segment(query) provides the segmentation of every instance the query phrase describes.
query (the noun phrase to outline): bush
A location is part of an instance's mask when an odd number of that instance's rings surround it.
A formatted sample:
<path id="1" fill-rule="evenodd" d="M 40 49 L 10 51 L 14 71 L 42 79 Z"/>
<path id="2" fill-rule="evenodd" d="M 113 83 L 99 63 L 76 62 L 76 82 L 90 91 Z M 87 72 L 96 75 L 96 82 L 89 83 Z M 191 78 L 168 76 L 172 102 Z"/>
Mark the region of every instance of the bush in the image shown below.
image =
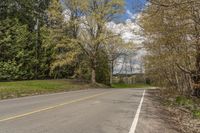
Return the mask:
<path id="1" fill-rule="evenodd" d="M 20 71 L 19 73 L 19 68 L 16 63 L 15 61 L 9 61 L 7 62 L 0 62 L 0 80 L 13 80 L 18 79 L 19 75 Z"/>
<path id="2" fill-rule="evenodd" d="M 187 98 L 182 96 L 178 96 L 177 98 L 176 96 L 176 103 L 181 106 L 186 106 L 193 105 L 193 101 Z"/>
<path id="3" fill-rule="evenodd" d="M 98 61 L 99 61 L 97 65 L 96 75 L 96 79 L 98 83 L 104 84 L 106 85 L 110 85 L 110 69 L 108 63 L 109 65 L 108 59 L 107 61 L 107 57 L 101 56 L 102 57 L 98 57 Z"/>
<path id="4" fill-rule="evenodd" d="M 200 118 L 200 110 L 194 110 L 193 112 L 193 116 L 196 118 Z"/>

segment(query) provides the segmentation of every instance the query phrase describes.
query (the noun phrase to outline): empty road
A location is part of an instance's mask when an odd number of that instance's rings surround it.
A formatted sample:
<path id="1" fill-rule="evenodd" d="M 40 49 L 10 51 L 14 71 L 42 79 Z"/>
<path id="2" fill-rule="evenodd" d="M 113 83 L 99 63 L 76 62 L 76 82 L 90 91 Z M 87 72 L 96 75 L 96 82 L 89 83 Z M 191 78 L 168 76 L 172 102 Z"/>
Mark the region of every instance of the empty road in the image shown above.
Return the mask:
<path id="1" fill-rule="evenodd" d="M 0 101 L 0 133 L 178 133 L 167 124 L 165 120 L 164 121 L 158 112 L 157 114 L 158 109 L 148 93 L 141 89 L 91 89 L 87 90 L 69 92 L 53 94 L 36 96 L 20 98 L 16 99 L 4 100 Z"/>

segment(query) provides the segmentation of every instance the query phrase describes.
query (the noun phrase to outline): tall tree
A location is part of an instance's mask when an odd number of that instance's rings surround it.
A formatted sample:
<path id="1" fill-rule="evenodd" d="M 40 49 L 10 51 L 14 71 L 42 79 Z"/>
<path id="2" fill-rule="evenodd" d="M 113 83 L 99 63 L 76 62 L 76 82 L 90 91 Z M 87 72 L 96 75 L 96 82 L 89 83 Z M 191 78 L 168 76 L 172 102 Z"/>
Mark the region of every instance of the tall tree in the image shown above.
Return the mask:
<path id="1" fill-rule="evenodd" d="M 86 54 L 89 59 L 90 63 L 91 73 L 91 82 L 94 83 L 96 82 L 96 74 L 97 56 L 101 49 L 105 44 L 104 42 L 110 38 L 106 35 L 106 23 L 113 20 L 115 16 L 123 12 L 123 1 L 121 0 L 112 1 L 110 0 L 91 0 L 93 1 L 88 1 L 87 6 L 87 8 L 83 11 L 84 13 L 82 29 L 80 32 L 79 38 L 77 41 L 79 45 Z"/>
<path id="2" fill-rule="evenodd" d="M 76 3 L 76 1 L 68 0 L 62 2 L 61 4 L 59 0 L 53 0 L 49 8 L 49 17 L 51 24 L 50 29 L 51 27 L 51 38 L 54 49 L 53 60 L 54 60 L 51 66 L 52 70 L 55 71 L 60 71 L 61 69 L 65 69 L 66 67 L 70 70 L 66 73 L 71 76 L 75 75 L 76 68 L 79 62 L 80 61 L 77 61 L 80 54 L 82 54 L 79 47 L 78 47 L 76 43 L 71 40 L 78 38 L 77 37 L 79 28 L 79 24 L 77 23 L 79 18 L 78 14 L 79 10 L 74 8 L 78 6 Z M 64 3 L 64 6 L 60 5 Z M 67 5 L 67 10 L 66 8 Z"/>
<path id="3" fill-rule="evenodd" d="M 141 23 L 148 41 L 146 47 L 149 52 L 149 56 L 147 58 L 147 66 L 148 66 L 147 70 L 160 85 L 167 86 L 183 94 L 188 94 L 187 92 L 196 86 L 198 86 L 200 82 L 198 66 L 199 66 L 199 27 L 199 18 L 200 4 L 198 0 L 188 0 L 178 1 L 174 0 L 170 1 L 160 0 L 162 1 L 155 0 L 151 0 L 141 19 Z M 161 78 L 165 76 L 165 79 Z"/>
<path id="4" fill-rule="evenodd" d="M 60 58 L 58 59 L 56 64 L 60 64 L 63 65 L 67 64 L 72 61 L 77 61 L 79 56 L 81 55 L 85 55 L 85 56 L 89 62 L 89 63 L 91 70 L 91 82 L 94 83 L 96 82 L 96 76 L 97 58 L 100 52 L 102 52 L 102 48 L 104 47 L 105 43 L 106 40 L 110 39 L 111 36 L 106 36 L 106 26 L 107 22 L 112 21 L 118 14 L 123 12 L 123 0 L 118 0 L 114 1 L 108 0 L 88 0 L 84 1 L 74 0 L 64 0 L 63 3 L 65 4 L 66 10 L 64 11 L 65 17 L 66 27 L 65 31 L 66 35 L 66 40 L 65 45 L 62 45 L 62 50 L 65 49 L 60 55 L 58 54 Z"/>

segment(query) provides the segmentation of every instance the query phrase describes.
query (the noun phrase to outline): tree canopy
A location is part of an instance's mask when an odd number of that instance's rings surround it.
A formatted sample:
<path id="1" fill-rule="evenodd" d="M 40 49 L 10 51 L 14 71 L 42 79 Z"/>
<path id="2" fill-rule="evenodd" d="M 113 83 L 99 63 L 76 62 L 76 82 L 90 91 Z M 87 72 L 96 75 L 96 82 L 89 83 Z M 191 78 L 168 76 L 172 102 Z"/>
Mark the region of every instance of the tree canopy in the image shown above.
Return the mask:
<path id="1" fill-rule="evenodd" d="M 85 80 L 90 80 L 94 83 L 97 81 L 109 84 L 110 67 L 109 62 L 109 53 L 107 45 L 112 45 L 108 43 L 115 38 L 110 34 L 108 34 L 109 30 L 107 29 L 106 24 L 116 18 L 117 15 L 123 13 L 124 8 L 124 4 L 123 0 L 87 0 L 83 1 L 77 0 L 27 0 L 8 0 L 0 2 L 0 71 L 0 80 L 11 80 L 34 79 L 59 78 L 70 78 L 68 77 L 82 78 Z M 115 39 L 117 43 L 112 43 L 113 47 L 123 43 Z"/>

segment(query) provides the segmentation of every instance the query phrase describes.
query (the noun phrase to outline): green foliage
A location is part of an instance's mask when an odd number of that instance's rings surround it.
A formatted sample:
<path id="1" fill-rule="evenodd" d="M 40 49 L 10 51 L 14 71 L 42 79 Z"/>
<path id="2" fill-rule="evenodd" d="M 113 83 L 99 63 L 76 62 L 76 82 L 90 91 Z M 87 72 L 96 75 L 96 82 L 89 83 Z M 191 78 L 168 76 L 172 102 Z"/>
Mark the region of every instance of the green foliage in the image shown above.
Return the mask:
<path id="1" fill-rule="evenodd" d="M 189 106 L 193 104 L 193 101 L 183 96 L 180 96 L 176 97 L 176 103 L 181 106 Z"/>
<path id="2" fill-rule="evenodd" d="M 0 21 L 0 52 L 1 50 L 0 56 L 0 60 L 2 61 L 11 60 L 15 59 L 16 60 L 20 59 L 24 57 L 26 53 L 25 54 L 24 48 L 26 47 L 28 43 L 29 33 L 26 25 L 22 25 L 18 20 L 17 18 L 9 19 L 10 18 Z"/>
<path id="3" fill-rule="evenodd" d="M 13 1 L 7 0 L 9 1 L 0 2 L 2 6 L 1 10 L 4 12 L 0 20 L 0 61 L 2 61 L 9 64 L 10 61 L 15 61 L 15 66 L 19 69 L 18 78 L 16 79 L 25 79 L 42 78 L 46 78 L 49 76 L 51 59 L 52 51 L 52 47 L 49 45 L 47 45 L 51 38 L 46 38 L 50 34 L 45 26 L 44 27 L 45 20 L 43 19 L 47 14 L 45 16 L 45 10 L 48 5 L 48 0 L 44 0 L 40 1 L 32 0 L 28 1 L 22 0 L 17 2 L 14 0 Z M 36 23 L 35 19 L 38 12 L 40 14 L 39 20 L 39 28 L 37 32 L 35 30 Z M 17 78 L 12 76 L 8 79 L 15 79 Z M 42 16 L 44 17 L 40 18 Z M 37 45 L 36 43 L 37 40 Z"/>
<path id="4" fill-rule="evenodd" d="M 193 112 L 197 111 L 197 109 L 198 105 L 191 99 L 183 96 L 178 96 L 177 98 L 176 96 L 175 103 L 176 107 L 177 105 L 180 106 L 181 106 Z"/>
<path id="5" fill-rule="evenodd" d="M 85 59 L 81 58 L 81 62 L 79 63 L 78 67 L 75 72 L 76 76 L 75 74 L 76 78 L 83 80 L 85 80 L 89 81 L 91 76 L 91 73 L 88 60 L 83 60 Z M 84 57 L 84 55 L 81 56 Z"/>
<path id="6" fill-rule="evenodd" d="M 84 1 L 76 0 L 66 0 L 63 2 L 71 11 L 69 20 L 65 22 L 63 12 L 63 7 L 60 0 L 4 0 L 0 2 L 0 69 L 0 80 L 25 80 L 36 79 L 67 78 L 74 77 L 89 80 L 92 76 L 91 68 L 95 69 L 96 77 L 95 79 L 100 83 L 109 84 L 109 65 L 107 53 L 102 49 L 105 49 L 104 45 L 109 37 L 107 36 L 106 23 L 114 18 L 118 14 L 122 13 L 123 9 L 123 0 L 110 1 L 104 0 L 100 1 L 96 0 L 91 1 L 89 0 Z M 82 16 L 88 16 L 85 18 L 88 23 L 86 30 L 79 25 L 83 25 Z M 93 31 L 97 30 L 96 33 Z"/>
<path id="7" fill-rule="evenodd" d="M 11 18 L 13 19 L 6 18 L 8 19 L 2 20 L 0 22 L 0 61 L 3 62 L 4 66 L 7 64 L 6 66 L 13 66 L 13 72 L 14 74 L 19 76 L 13 76 L 15 75 L 9 76 L 6 78 L 10 80 L 13 79 L 23 79 L 25 75 L 23 74 L 27 73 L 29 65 L 30 66 L 31 51 L 29 49 L 31 44 L 30 37 L 30 33 L 28 30 L 27 26 L 20 23 L 17 18 Z M 4 75 L 11 75 L 10 74 L 9 70 L 7 74 L 5 72 L 7 71 L 4 71 Z M 0 79 L 6 80 L 5 79 L 5 78 L 1 77 Z M 19 71 L 14 71 L 17 69 Z M 4 69 L 2 68 L 0 68 L 0 69 Z M 18 74 L 15 73 L 18 72 Z M 14 68 L 15 66 L 15 70 Z"/>
<path id="8" fill-rule="evenodd" d="M 98 56 L 97 60 L 98 60 L 97 64 L 96 77 L 96 81 L 99 83 L 106 84 L 104 85 L 109 85 L 110 83 L 110 75 L 109 77 L 110 71 L 109 64 L 107 55 L 106 54 L 103 50 Z"/>
<path id="9" fill-rule="evenodd" d="M 18 79 L 19 77 L 19 71 L 20 73 L 19 68 L 17 65 L 15 61 L 9 61 L 7 62 L 0 62 L 0 79 L 3 80 L 7 80 Z"/>
<path id="10" fill-rule="evenodd" d="M 198 102 L 193 99 L 182 96 L 178 96 L 177 98 L 176 96 L 175 103 L 170 103 L 172 104 L 178 106 L 176 105 L 181 106 L 189 110 L 190 112 L 191 110 L 191 115 L 192 113 L 195 118 L 200 118 L 200 112 Z"/>
<path id="11" fill-rule="evenodd" d="M 195 110 L 193 111 L 193 115 L 195 118 L 199 118 L 200 120 L 200 110 Z"/>

